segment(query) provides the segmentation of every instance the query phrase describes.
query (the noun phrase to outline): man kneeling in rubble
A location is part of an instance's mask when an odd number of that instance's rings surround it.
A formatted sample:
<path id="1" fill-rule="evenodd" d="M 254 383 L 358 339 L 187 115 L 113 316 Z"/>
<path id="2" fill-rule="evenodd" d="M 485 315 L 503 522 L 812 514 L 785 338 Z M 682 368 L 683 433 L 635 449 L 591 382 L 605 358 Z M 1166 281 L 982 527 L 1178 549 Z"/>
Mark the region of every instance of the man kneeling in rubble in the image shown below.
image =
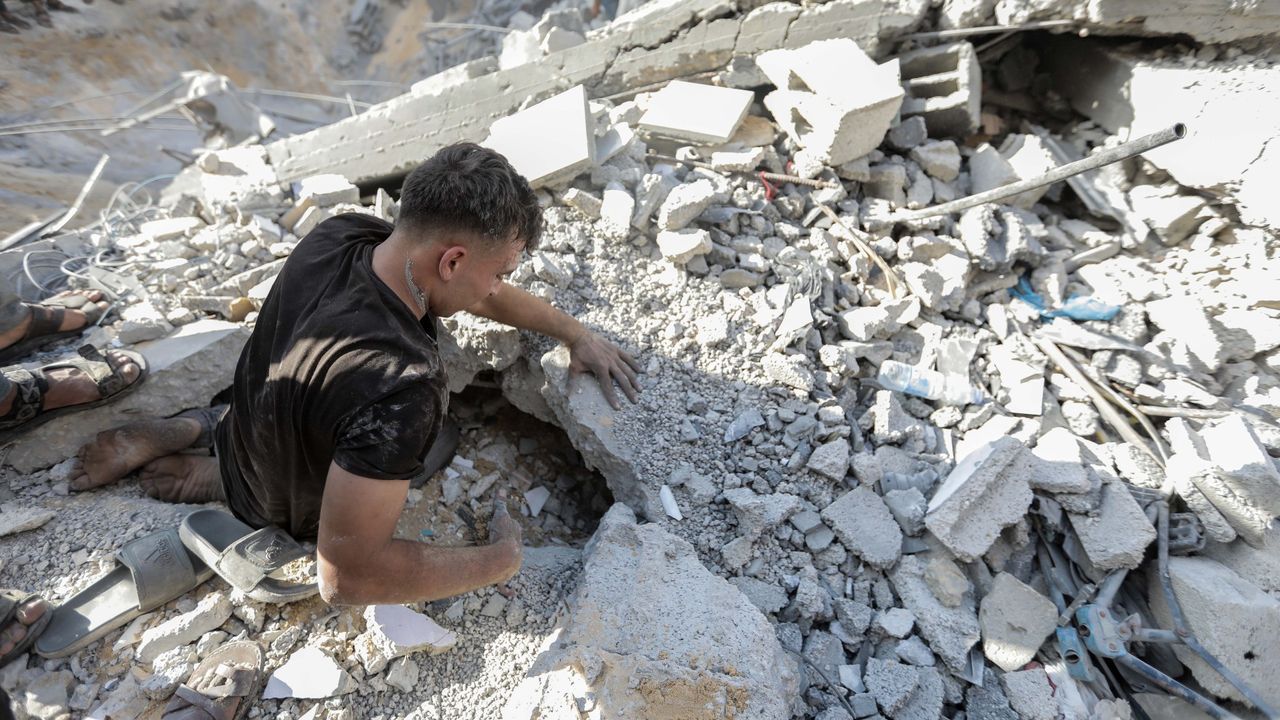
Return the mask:
<path id="1" fill-rule="evenodd" d="M 449 395 L 436 341 L 436 319 L 464 310 L 499 322 L 553 336 L 570 346 L 572 370 L 593 372 L 615 408 L 614 380 L 634 403 L 637 388 L 635 360 L 564 313 L 505 281 L 524 251 L 536 248 L 542 229 L 541 210 L 528 183 L 499 154 L 472 144 L 458 144 L 442 150 L 411 173 L 403 186 L 397 225 L 361 214 L 345 214 L 322 222 L 298 244 L 275 282 L 238 363 L 229 408 L 188 412 L 171 419 L 146 421 L 103 433 L 81 451 L 81 473 L 71 484 L 79 490 L 105 485 L 141 467 L 143 488 L 153 497 L 176 502 L 221 501 L 252 527 L 279 526 L 298 538 L 316 538 L 321 593 L 328 602 L 347 604 L 403 603 L 446 597 L 505 580 L 518 570 L 521 558 L 519 525 L 501 510 L 490 524 L 491 545 L 468 547 L 440 547 L 392 538 L 412 478 L 424 471 L 422 461 L 442 425 Z M 214 448 L 214 457 L 174 453 L 201 446 Z"/>

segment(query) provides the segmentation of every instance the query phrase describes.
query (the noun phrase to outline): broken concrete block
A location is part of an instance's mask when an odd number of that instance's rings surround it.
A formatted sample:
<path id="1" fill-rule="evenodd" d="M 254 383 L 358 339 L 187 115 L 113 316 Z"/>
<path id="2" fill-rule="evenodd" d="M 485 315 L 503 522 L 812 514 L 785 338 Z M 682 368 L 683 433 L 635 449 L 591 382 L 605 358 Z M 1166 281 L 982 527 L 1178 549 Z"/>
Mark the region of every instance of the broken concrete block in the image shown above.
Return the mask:
<path id="1" fill-rule="evenodd" d="M 1014 524 L 1023 518 L 1032 500 L 1032 494 L 1027 478 L 1006 471 L 1025 449 L 1019 441 L 1010 437 L 1003 437 L 971 452 L 958 463 L 930 500 L 926 523 L 927 528 L 962 561 L 973 561 L 984 555 L 1004 527 Z"/>
<path id="2" fill-rule="evenodd" d="M 807 357 L 802 355 L 785 355 L 778 353 L 768 353 L 762 360 L 761 364 L 765 374 L 773 382 L 795 388 L 807 392 L 812 392 L 816 381 L 812 373 L 808 368 Z"/>
<path id="3" fill-rule="evenodd" d="M 23 502 L 14 501 L 0 506 L 0 537 L 17 534 L 38 528 L 49 522 L 56 515 L 54 511 L 36 507 L 32 507 Z"/>
<path id="4" fill-rule="evenodd" d="M 1009 163 L 993 146 L 984 143 L 980 146 L 970 155 L 968 167 L 972 192 L 976 194 L 1009 184 L 1018 180 L 1017 174 Z"/>
<path id="5" fill-rule="evenodd" d="M 821 445 L 814 450 L 806 464 L 809 469 L 834 481 L 841 481 L 849 470 L 849 461 L 851 449 L 848 441 L 842 437 Z"/>
<path id="6" fill-rule="evenodd" d="M 891 716 L 895 720 L 932 720 L 943 717 L 942 712 L 946 691 L 942 675 L 932 667 L 916 667 L 919 678 L 918 685 L 905 705 Z"/>
<path id="7" fill-rule="evenodd" d="M 905 555 L 888 575 L 904 606 L 915 615 L 918 631 L 953 673 L 966 673 L 970 649 L 980 640 L 980 630 L 976 608 L 971 593 L 961 593 L 955 606 L 944 605 L 936 596 L 926 575 L 928 567 L 933 567 L 936 558 L 918 555 Z"/>
<path id="8" fill-rule="evenodd" d="M 231 617 L 232 605 L 228 596 L 222 592 L 214 591 L 204 596 L 194 609 L 170 619 L 144 632 L 138 645 L 136 657 L 140 662 L 150 663 L 163 653 L 176 648 L 193 643 L 206 633 L 220 627 Z"/>
<path id="9" fill-rule="evenodd" d="M 627 240 L 631 232 L 631 225 L 635 207 L 635 201 L 631 194 L 620 182 L 610 180 L 603 193 L 603 200 L 599 209 L 599 215 L 600 219 L 598 225 L 603 236 L 615 242 L 622 242 Z"/>
<path id="10" fill-rule="evenodd" d="M 305 699 L 317 699 L 333 697 L 350 693 L 357 689 L 357 684 L 351 676 L 328 655 L 316 647 L 305 647 L 292 654 L 286 662 L 274 671 L 268 679 L 262 697 L 264 699 L 294 698 Z"/>
<path id="11" fill-rule="evenodd" d="M 910 157 L 930 176 L 944 182 L 950 182 L 958 177 L 961 165 L 961 156 L 958 148 L 953 140 L 938 140 L 924 143 L 910 150 Z"/>
<path id="12" fill-rule="evenodd" d="M 1099 570 L 1130 569 L 1136 568 L 1142 563 L 1146 549 L 1155 539 L 1156 533 L 1139 504 L 1135 501 L 1125 485 L 1119 479 L 1103 483 L 1101 506 L 1095 515 L 1067 514 L 1091 563 Z"/>
<path id="13" fill-rule="evenodd" d="M 1001 388 L 1010 395 L 1005 407 L 1010 413 L 1039 417 L 1042 411 L 1045 378 L 1043 365 L 1036 365 L 1022 360 L 1004 345 L 993 347 L 988 354 L 1000 377 Z"/>
<path id="14" fill-rule="evenodd" d="M 796 143 L 826 164 L 841 165 L 866 155 L 882 142 L 903 101 L 904 94 L 899 80 L 896 60 L 878 66 L 850 38 L 817 41 L 797 50 L 778 49 L 761 54 L 756 62 L 778 89 L 765 97 L 765 104 L 776 121 Z M 860 78 L 858 83 L 847 82 L 851 72 Z"/>
<path id="15" fill-rule="evenodd" d="M 1168 565 L 1170 580 L 1189 627 L 1203 646 L 1272 706 L 1280 705 L 1280 645 L 1273 641 L 1280 633 L 1280 602 L 1216 561 L 1201 557 L 1170 557 Z M 1217 696 L 1244 701 L 1234 687 L 1185 646 L 1175 645 L 1173 650 L 1205 689 Z M 1172 627 L 1172 620 L 1156 572 L 1149 573 L 1148 598 L 1159 627 Z"/>
<path id="16" fill-rule="evenodd" d="M 1188 296 L 1174 296 L 1149 302 L 1145 306 L 1150 321 L 1184 345 L 1189 353 L 1201 365 L 1195 369 L 1212 373 L 1217 371 L 1228 358 L 1230 351 L 1226 342 L 1227 332 L 1219 322 L 1208 314 L 1202 301 Z"/>
<path id="17" fill-rule="evenodd" d="M 678 230 L 683 228 L 695 219 L 711 204 L 716 194 L 715 188 L 709 180 L 705 179 L 677 186 L 667 194 L 658 211 L 657 224 L 660 230 Z"/>
<path id="18" fill-rule="evenodd" d="M 885 635 L 891 637 L 902 639 L 909 635 L 915 624 L 915 618 L 910 611 L 902 608 L 891 608 L 876 616 L 872 626 Z"/>
<path id="19" fill-rule="evenodd" d="M 698 256 L 706 255 L 713 248 L 710 233 L 706 230 L 690 228 L 679 230 L 664 230 L 659 232 L 656 237 L 656 244 L 663 257 L 676 264 L 683 265 Z"/>
<path id="20" fill-rule="evenodd" d="M 924 143 L 928 138 L 927 127 L 922 117 L 916 116 L 904 120 L 889 130 L 886 139 L 890 146 L 900 151 L 908 151 Z"/>
<path id="21" fill-rule="evenodd" d="M 924 522 L 927 506 L 926 499 L 919 489 L 912 487 L 904 489 L 894 489 L 884 494 L 883 498 L 886 505 L 905 534 L 909 536 L 918 536 L 925 528 Z"/>
<path id="22" fill-rule="evenodd" d="M 578 85 L 562 93 L 492 123 L 488 138 L 481 144 L 504 155 L 511 165 L 535 187 L 554 185 L 571 179 L 595 163 L 594 122 L 588 109 L 585 87 Z"/>
<path id="23" fill-rule="evenodd" d="M 754 578 L 743 576 L 729 577 L 729 582 L 734 585 L 762 612 L 768 614 L 776 613 L 788 604 L 788 597 L 786 592 L 776 584 L 763 582 Z"/>
<path id="24" fill-rule="evenodd" d="M 1147 185 L 1139 185 L 1129 191 L 1129 200 L 1134 211 L 1153 228 L 1163 243 L 1170 246 L 1179 244 L 1196 231 L 1204 219 L 1200 214 L 1206 206 L 1206 201 L 1198 196 L 1176 194 L 1176 186 L 1165 188 Z"/>
<path id="25" fill-rule="evenodd" d="M 821 516 L 836 534 L 847 549 L 877 568 L 889 568 L 899 559 L 902 546 L 902 531 L 878 494 L 866 487 L 858 487 L 842 496 L 822 510 Z"/>
<path id="26" fill-rule="evenodd" d="M 589 667 L 603 657 L 610 658 L 604 670 L 589 674 L 587 682 L 599 706 L 626 718 L 686 717 L 690 707 L 702 707 L 709 697 L 733 698 L 743 717 L 789 717 L 791 699 L 798 694 L 800 678 L 796 661 L 783 650 L 770 623 L 733 584 L 707 571 L 691 544 L 653 524 L 640 525 L 625 504 L 617 503 L 606 513 L 584 552 L 585 564 L 558 638 L 541 656 L 513 694 L 501 717 L 563 717 L 557 694 L 541 689 L 559 669 Z M 637 677 L 641 684 L 654 692 L 636 692 Z"/>
<path id="27" fill-rule="evenodd" d="M 801 500 L 798 496 L 782 493 L 775 493 L 764 495 L 757 494 L 749 488 L 735 488 L 724 491 L 724 496 L 733 509 L 738 521 L 739 529 L 745 537 L 754 538 L 784 522 L 801 508 Z"/>
<path id="28" fill-rule="evenodd" d="M 83 410 L 51 421 L 25 434 L 23 442 L 13 446 L 7 460 L 14 468 L 23 473 L 50 466 L 73 455 L 100 431 L 111 429 L 141 417 L 167 417 L 185 409 L 208 406 L 215 395 L 230 386 L 241 350 L 249 333 L 242 325 L 215 320 L 201 320 L 180 327 L 168 337 L 142 344 L 133 349 L 142 353 L 149 363 L 149 376 L 135 391 L 107 405 Z"/>
<path id="29" fill-rule="evenodd" d="M 978 127 L 981 108 L 981 72 L 976 52 L 969 42 L 961 42 L 916 50 L 902 55 L 899 59 L 903 83 L 907 96 L 902 105 L 902 116 L 923 115 L 932 138 L 966 136 Z"/>
<path id="30" fill-rule="evenodd" d="M 639 121 L 638 127 L 652 134 L 697 143 L 715 145 L 728 142 L 744 118 L 754 97 L 750 91 L 676 80 L 650 97 L 648 109 Z"/>
<path id="31" fill-rule="evenodd" d="M 1280 472 L 1249 424 L 1239 415 L 1232 414 L 1204 427 L 1199 434 L 1202 439 L 1210 461 L 1219 467 L 1227 477 L 1235 494 L 1243 498 L 1250 504 L 1274 516 L 1280 514 Z"/>
<path id="32" fill-rule="evenodd" d="M 1270 593 L 1280 592 L 1280 553 L 1275 552 L 1275 548 L 1280 546 L 1280 525 L 1273 523 L 1266 531 L 1262 548 L 1256 548 L 1244 542 L 1209 542 L 1203 551 L 1203 555 L 1218 561 L 1244 579 Z"/>
<path id="33" fill-rule="evenodd" d="M 366 631 L 354 640 L 355 654 L 368 673 L 378 673 L 393 659 L 417 652 L 426 652 L 433 655 L 447 651 L 456 644 L 457 638 L 454 633 L 443 628 L 426 615 L 414 611 L 402 605 L 376 605 L 365 608 Z"/>
<path id="34" fill-rule="evenodd" d="M 1000 153 L 1019 180 L 1035 178 L 1055 168 L 1059 165 L 1050 149 L 1038 135 L 1022 134 L 1013 133 L 1007 136 L 1000 148 Z M 1052 185 L 1050 184 L 1026 191 L 1003 201 L 1023 208 L 1029 208 L 1042 198 Z"/>
<path id="35" fill-rule="evenodd" d="M 587 192 L 575 188 L 571 188 L 562 193 L 561 200 L 565 204 L 576 209 L 591 220 L 601 218 L 602 200 Z"/>
<path id="36" fill-rule="evenodd" d="M 162 242 L 188 236 L 205 227 L 206 223 L 198 217 L 173 217 L 143 222 L 139 227 L 139 232 L 143 235 L 148 236 L 153 242 Z"/>
<path id="37" fill-rule="evenodd" d="M 1012 672 L 1022 667 L 1032 659 L 1046 639 L 1055 630 L 1058 614 L 1052 601 L 1007 572 L 1002 572 L 995 577 L 990 590 L 982 599 L 979 615 L 984 654 L 991 662 L 1007 672 Z"/>
<path id="38" fill-rule="evenodd" d="M 882 710 L 888 715 L 893 716 L 906 705 L 919 684 L 920 674 L 914 667 L 890 660 L 884 660 L 872 657 L 868 659 L 864 679 L 866 687 Z"/>
<path id="39" fill-rule="evenodd" d="M 296 191 L 296 196 L 300 202 L 310 199 L 317 208 L 327 208 L 341 203 L 350 204 L 356 204 L 360 203 L 359 189 L 346 178 L 341 175 L 332 173 L 325 173 L 304 178 L 297 182 Z"/>
<path id="40" fill-rule="evenodd" d="M 1085 470 L 1086 462 L 1081 444 L 1077 437 L 1064 427 L 1055 427 L 1040 437 L 1031 453 L 1024 453 L 1018 458 L 1016 472 L 1024 472 L 1032 488 L 1053 493 L 1081 493 L 1088 492 L 1092 484 Z"/>
<path id="41" fill-rule="evenodd" d="M 1056 720 L 1059 716 L 1059 703 L 1047 674 L 1043 669 L 1036 668 L 1017 672 L 1007 672 L 1000 678 L 1011 708 L 1025 720 Z"/>

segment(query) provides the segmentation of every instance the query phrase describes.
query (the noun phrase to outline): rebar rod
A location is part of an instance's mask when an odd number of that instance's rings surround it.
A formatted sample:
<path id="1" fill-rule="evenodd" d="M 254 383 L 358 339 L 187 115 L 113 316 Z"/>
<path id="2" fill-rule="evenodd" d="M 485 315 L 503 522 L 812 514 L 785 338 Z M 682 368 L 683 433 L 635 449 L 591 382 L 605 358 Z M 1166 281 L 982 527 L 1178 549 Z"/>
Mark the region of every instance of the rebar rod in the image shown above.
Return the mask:
<path id="1" fill-rule="evenodd" d="M 1068 163 L 1036 177 L 1020 181 L 935 206 L 895 214 L 892 219 L 896 222 L 908 222 L 956 212 L 1003 199 L 1054 183 L 1093 169 L 1118 162 L 1185 137 L 1187 132 L 1184 124 L 1176 123 L 1165 129 L 1096 153 L 1079 161 Z"/>
<path id="2" fill-rule="evenodd" d="M 1079 24 L 1073 20 L 1050 20 L 1046 21 L 1030 22 L 1018 25 L 999 25 L 920 32 L 907 35 L 902 39 L 913 40 L 939 40 L 968 37 L 988 34 L 1023 31 L 1045 30 L 1063 28 Z"/>

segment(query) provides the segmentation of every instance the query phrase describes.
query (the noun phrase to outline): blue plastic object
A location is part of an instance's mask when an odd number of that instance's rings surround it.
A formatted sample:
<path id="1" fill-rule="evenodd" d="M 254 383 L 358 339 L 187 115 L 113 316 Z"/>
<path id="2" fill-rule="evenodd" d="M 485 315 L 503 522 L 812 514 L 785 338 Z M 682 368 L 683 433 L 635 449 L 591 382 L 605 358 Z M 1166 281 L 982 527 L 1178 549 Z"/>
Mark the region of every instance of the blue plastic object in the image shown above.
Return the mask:
<path id="1" fill-rule="evenodd" d="M 1042 319 L 1050 319 L 1058 317 L 1066 317 L 1077 321 L 1098 320 L 1109 321 L 1117 315 L 1121 307 L 1107 304 L 1089 296 L 1072 296 L 1059 308 L 1050 310 L 1046 306 L 1044 299 L 1032 289 L 1028 277 L 1024 275 L 1015 287 L 1010 290 L 1012 295 L 1038 310 Z"/>

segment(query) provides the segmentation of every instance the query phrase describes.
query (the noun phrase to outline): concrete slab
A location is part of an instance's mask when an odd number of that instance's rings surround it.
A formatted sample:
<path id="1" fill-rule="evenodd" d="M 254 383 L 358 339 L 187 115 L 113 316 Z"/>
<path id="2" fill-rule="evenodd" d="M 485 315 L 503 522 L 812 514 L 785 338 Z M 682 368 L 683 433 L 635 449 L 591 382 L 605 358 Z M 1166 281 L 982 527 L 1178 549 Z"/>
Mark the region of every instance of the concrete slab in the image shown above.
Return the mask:
<path id="1" fill-rule="evenodd" d="M 651 97 L 649 107 L 639 122 L 639 129 L 655 135 L 693 142 L 712 144 L 725 143 L 731 138 L 746 115 L 754 96 L 750 91 L 682 81 L 673 81 Z"/>
<path id="2" fill-rule="evenodd" d="M 1144 560 L 1146 548 L 1156 539 L 1156 532 L 1140 507 L 1121 480 L 1115 479 L 1103 484 L 1101 505 L 1095 515 L 1067 514 L 1091 563 L 1099 570 L 1111 570 L 1123 568 L 1136 569 Z"/>
<path id="3" fill-rule="evenodd" d="M 859 487 L 842 496 L 822 511 L 821 516 L 837 535 L 846 548 L 872 565 L 881 569 L 890 567 L 897 561 L 901 553 L 902 537 L 901 529 L 880 496 L 868 488 Z"/>
<path id="4" fill-rule="evenodd" d="M 502 153 L 517 171 L 524 175 L 534 188 L 569 180 L 592 165 L 595 160 L 596 143 L 585 88 L 579 85 L 566 91 L 493 123 L 488 138 L 481 144 Z"/>
<path id="5" fill-rule="evenodd" d="M 1248 423 L 1240 415 L 1231 415 L 1203 428 L 1198 435 L 1203 439 L 1211 462 L 1218 466 L 1230 480 L 1236 493 L 1246 498 L 1253 505 L 1275 516 L 1280 514 L 1280 472 Z"/>
<path id="6" fill-rule="evenodd" d="M 1006 672 L 1012 672 L 1022 667 L 1034 657 L 1047 637 L 1055 630 L 1058 612 L 1052 601 L 1006 571 L 995 576 L 991 589 L 982 600 L 979 613 L 984 655 L 993 663 Z"/>
<path id="7" fill-rule="evenodd" d="M 22 443 L 14 445 L 7 462 L 21 473 L 28 473 L 57 463 L 73 455 L 98 433 L 137 419 L 167 417 L 187 409 L 208 406 L 215 395 L 230 386 L 241 350 L 250 332 L 239 324 L 213 320 L 201 320 L 181 327 L 167 337 L 138 345 L 135 349 L 143 354 L 149 364 L 149 376 L 137 390 L 115 402 L 99 407 L 80 411 L 54 420 L 25 434 Z"/>

